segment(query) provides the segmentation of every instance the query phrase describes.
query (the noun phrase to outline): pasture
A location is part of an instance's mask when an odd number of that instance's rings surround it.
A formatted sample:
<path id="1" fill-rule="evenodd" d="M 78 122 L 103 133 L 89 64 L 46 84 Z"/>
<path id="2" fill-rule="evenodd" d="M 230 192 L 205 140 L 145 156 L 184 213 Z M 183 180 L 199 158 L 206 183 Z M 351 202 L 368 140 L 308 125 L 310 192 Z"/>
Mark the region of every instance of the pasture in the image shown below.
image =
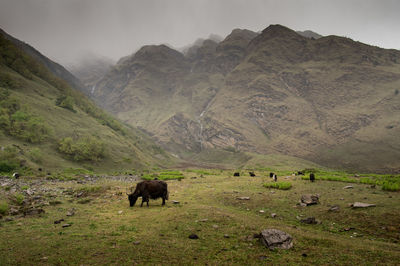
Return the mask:
<path id="1" fill-rule="evenodd" d="M 400 260 L 400 192 L 382 190 L 379 184 L 374 188 L 362 181 L 350 183 L 354 188 L 343 189 L 350 184 L 339 180 L 331 181 L 318 177 L 314 184 L 297 176 L 291 176 L 289 171 L 274 170 L 278 175 L 278 180 L 292 184 L 290 189 L 268 188 L 263 185 L 272 183 L 267 170 L 255 171 L 256 177 L 250 177 L 247 171 L 241 171 L 241 177 L 233 177 L 233 171 L 210 169 L 188 169 L 155 175 L 185 177 L 167 181 L 170 195 L 165 207 L 161 205 L 161 199 L 150 201 L 150 207 L 140 207 L 141 198 L 131 209 L 125 192 L 134 184 L 135 176 L 128 178 L 92 177 L 77 177 L 72 180 L 47 180 L 43 178 L 23 177 L 18 182 L 18 186 L 7 183 L 8 179 L 1 179 L 0 193 L 1 197 L 0 208 L 5 210 L 0 221 L 0 265 L 122 265 L 149 264 L 182 265 L 209 264 L 213 265 L 318 264 L 352 265 L 357 264 L 375 264 L 396 265 Z M 294 240 L 294 247 L 289 250 L 268 250 L 254 235 L 267 228 L 276 228 L 291 234 Z M 23 204 L 35 196 L 40 197 L 44 212 L 36 215 L 7 215 L 13 205 Z M 301 196 L 308 193 L 320 195 L 320 204 L 304 207 L 298 205 Z M 354 209 L 348 206 L 354 202 L 374 203 L 376 207 Z M 312 216 L 318 220 L 319 224 L 304 224 L 301 220 Z M 13 194 L 23 195 L 22 202 L 16 203 Z M 190 234 L 196 234 L 199 239 L 189 239 Z M 333 205 L 339 207 L 334 211 L 328 211 Z M 361 176 L 356 180 L 363 180 L 371 176 Z M 331 176 L 341 175 L 332 171 Z M 250 200 L 239 200 L 247 196 Z"/>

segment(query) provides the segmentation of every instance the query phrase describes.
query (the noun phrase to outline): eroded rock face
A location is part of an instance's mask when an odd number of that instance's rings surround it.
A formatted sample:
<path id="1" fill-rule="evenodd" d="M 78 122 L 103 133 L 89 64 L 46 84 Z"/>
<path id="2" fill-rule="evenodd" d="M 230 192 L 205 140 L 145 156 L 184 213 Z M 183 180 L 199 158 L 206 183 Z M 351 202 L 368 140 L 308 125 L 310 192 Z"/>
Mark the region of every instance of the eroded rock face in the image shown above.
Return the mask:
<path id="1" fill-rule="evenodd" d="M 271 250 L 275 249 L 276 248 L 285 249 L 289 249 L 293 247 L 292 236 L 287 233 L 277 229 L 266 229 L 261 232 L 261 240 L 264 245 Z"/>

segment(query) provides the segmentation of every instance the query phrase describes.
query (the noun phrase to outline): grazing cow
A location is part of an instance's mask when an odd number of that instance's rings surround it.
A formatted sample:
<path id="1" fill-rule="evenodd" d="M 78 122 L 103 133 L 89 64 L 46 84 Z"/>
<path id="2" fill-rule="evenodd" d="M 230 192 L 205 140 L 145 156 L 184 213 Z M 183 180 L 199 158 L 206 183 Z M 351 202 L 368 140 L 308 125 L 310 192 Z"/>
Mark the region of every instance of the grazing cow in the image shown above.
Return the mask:
<path id="1" fill-rule="evenodd" d="M 298 170 L 297 175 L 303 175 L 305 174 L 301 171 L 299 171 Z"/>
<path id="2" fill-rule="evenodd" d="M 235 172 L 234 175 L 235 176 L 240 176 L 240 173 L 239 172 Z"/>
<path id="3" fill-rule="evenodd" d="M 149 198 L 153 199 L 162 198 L 162 205 L 165 205 L 165 200 L 168 200 L 168 192 L 167 183 L 163 181 L 157 180 L 150 180 L 148 181 L 143 181 L 138 183 L 134 192 L 130 194 L 128 194 L 128 198 L 130 203 L 130 207 L 134 206 L 138 198 L 138 197 L 142 197 L 142 201 L 141 206 L 142 207 L 144 202 L 147 202 L 147 206 L 149 207 Z"/>
<path id="4" fill-rule="evenodd" d="M 255 177 L 256 176 L 254 172 L 249 172 L 249 174 L 251 177 Z"/>
<path id="5" fill-rule="evenodd" d="M 274 173 L 272 172 L 270 172 L 269 176 L 271 179 L 274 175 Z"/>
<path id="6" fill-rule="evenodd" d="M 274 182 L 277 182 L 277 175 L 275 174 L 273 174 L 273 178 Z"/>
<path id="7" fill-rule="evenodd" d="M 314 173 L 310 173 L 310 181 L 313 182 L 315 181 L 315 177 Z"/>
<path id="8" fill-rule="evenodd" d="M 13 175 L 13 178 L 17 179 L 21 176 L 20 175 L 18 172 L 14 172 L 16 173 L 13 173 L 12 177 Z"/>

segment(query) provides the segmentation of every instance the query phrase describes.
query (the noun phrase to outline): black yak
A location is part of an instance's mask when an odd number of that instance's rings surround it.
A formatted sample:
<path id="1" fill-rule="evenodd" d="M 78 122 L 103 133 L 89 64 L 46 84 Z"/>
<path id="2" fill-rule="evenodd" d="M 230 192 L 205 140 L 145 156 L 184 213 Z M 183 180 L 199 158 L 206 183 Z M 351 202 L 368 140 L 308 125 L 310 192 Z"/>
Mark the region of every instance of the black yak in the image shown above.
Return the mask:
<path id="1" fill-rule="evenodd" d="M 240 176 L 240 173 L 239 172 L 235 172 L 233 176 Z"/>
<path id="2" fill-rule="evenodd" d="M 272 172 L 270 172 L 269 176 L 271 179 L 274 175 L 274 173 Z"/>
<path id="3" fill-rule="evenodd" d="M 249 172 L 249 174 L 251 177 L 255 177 L 256 176 L 254 172 Z"/>
<path id="4" fill-rule="evenodd" d="M 163 181 L 157 180 L 150 180 L 148 181 L 143 181 L 138 183 L 134 192 L 130 194 L 128 194 L 128 198 L 130 203 L 130 207 L 134 206 L 138 198 L 138 197 L 142 197 L 142 201 L 141 206 L 142 207 L 144 202 L 147 202 L 147 206 L 149 207 L 149 198 L 153 199 L 162 198 L 162 205 L 165 205 L 165 200 L 168 200 L 168 192 L 167 183 Z"/>
<path id="5" fill-rule="evenodd" d="M 314 173 L 310 173 L 310 181 L 313 182 L 314 182 L 315 178 L 315 177 Z"/>

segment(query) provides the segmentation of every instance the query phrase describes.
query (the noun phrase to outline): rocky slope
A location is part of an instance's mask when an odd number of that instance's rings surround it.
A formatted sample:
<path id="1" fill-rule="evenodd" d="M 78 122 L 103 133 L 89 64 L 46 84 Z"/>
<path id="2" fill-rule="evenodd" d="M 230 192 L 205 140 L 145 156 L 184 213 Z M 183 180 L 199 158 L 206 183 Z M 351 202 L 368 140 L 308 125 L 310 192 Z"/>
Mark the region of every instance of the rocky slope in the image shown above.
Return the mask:
<path id="1" fill-rule="evenodd" d="M 400 51 L 383 49 L 371 46 L 338 36 L 327 36 L 316 39 L 305 37 L 288 28 L 278 25 L 271 25 L 259 34 L 246 30 L 236 29 L 221 42 L 206 40 L 191 53 L 185 55 L 165 46 L 147 46 L 118 63 L 98 83 L 93 99 L 124 121 L 147 130 L 163 145 L 177 153 L 181 151 L 197 152 L 206 148 L 229 149 L 254 152 L 265 154 L 279 153 L 307 159 L 330 166 L 372 171 L 399 171 L 400 145 L 400 104 Z"/>

